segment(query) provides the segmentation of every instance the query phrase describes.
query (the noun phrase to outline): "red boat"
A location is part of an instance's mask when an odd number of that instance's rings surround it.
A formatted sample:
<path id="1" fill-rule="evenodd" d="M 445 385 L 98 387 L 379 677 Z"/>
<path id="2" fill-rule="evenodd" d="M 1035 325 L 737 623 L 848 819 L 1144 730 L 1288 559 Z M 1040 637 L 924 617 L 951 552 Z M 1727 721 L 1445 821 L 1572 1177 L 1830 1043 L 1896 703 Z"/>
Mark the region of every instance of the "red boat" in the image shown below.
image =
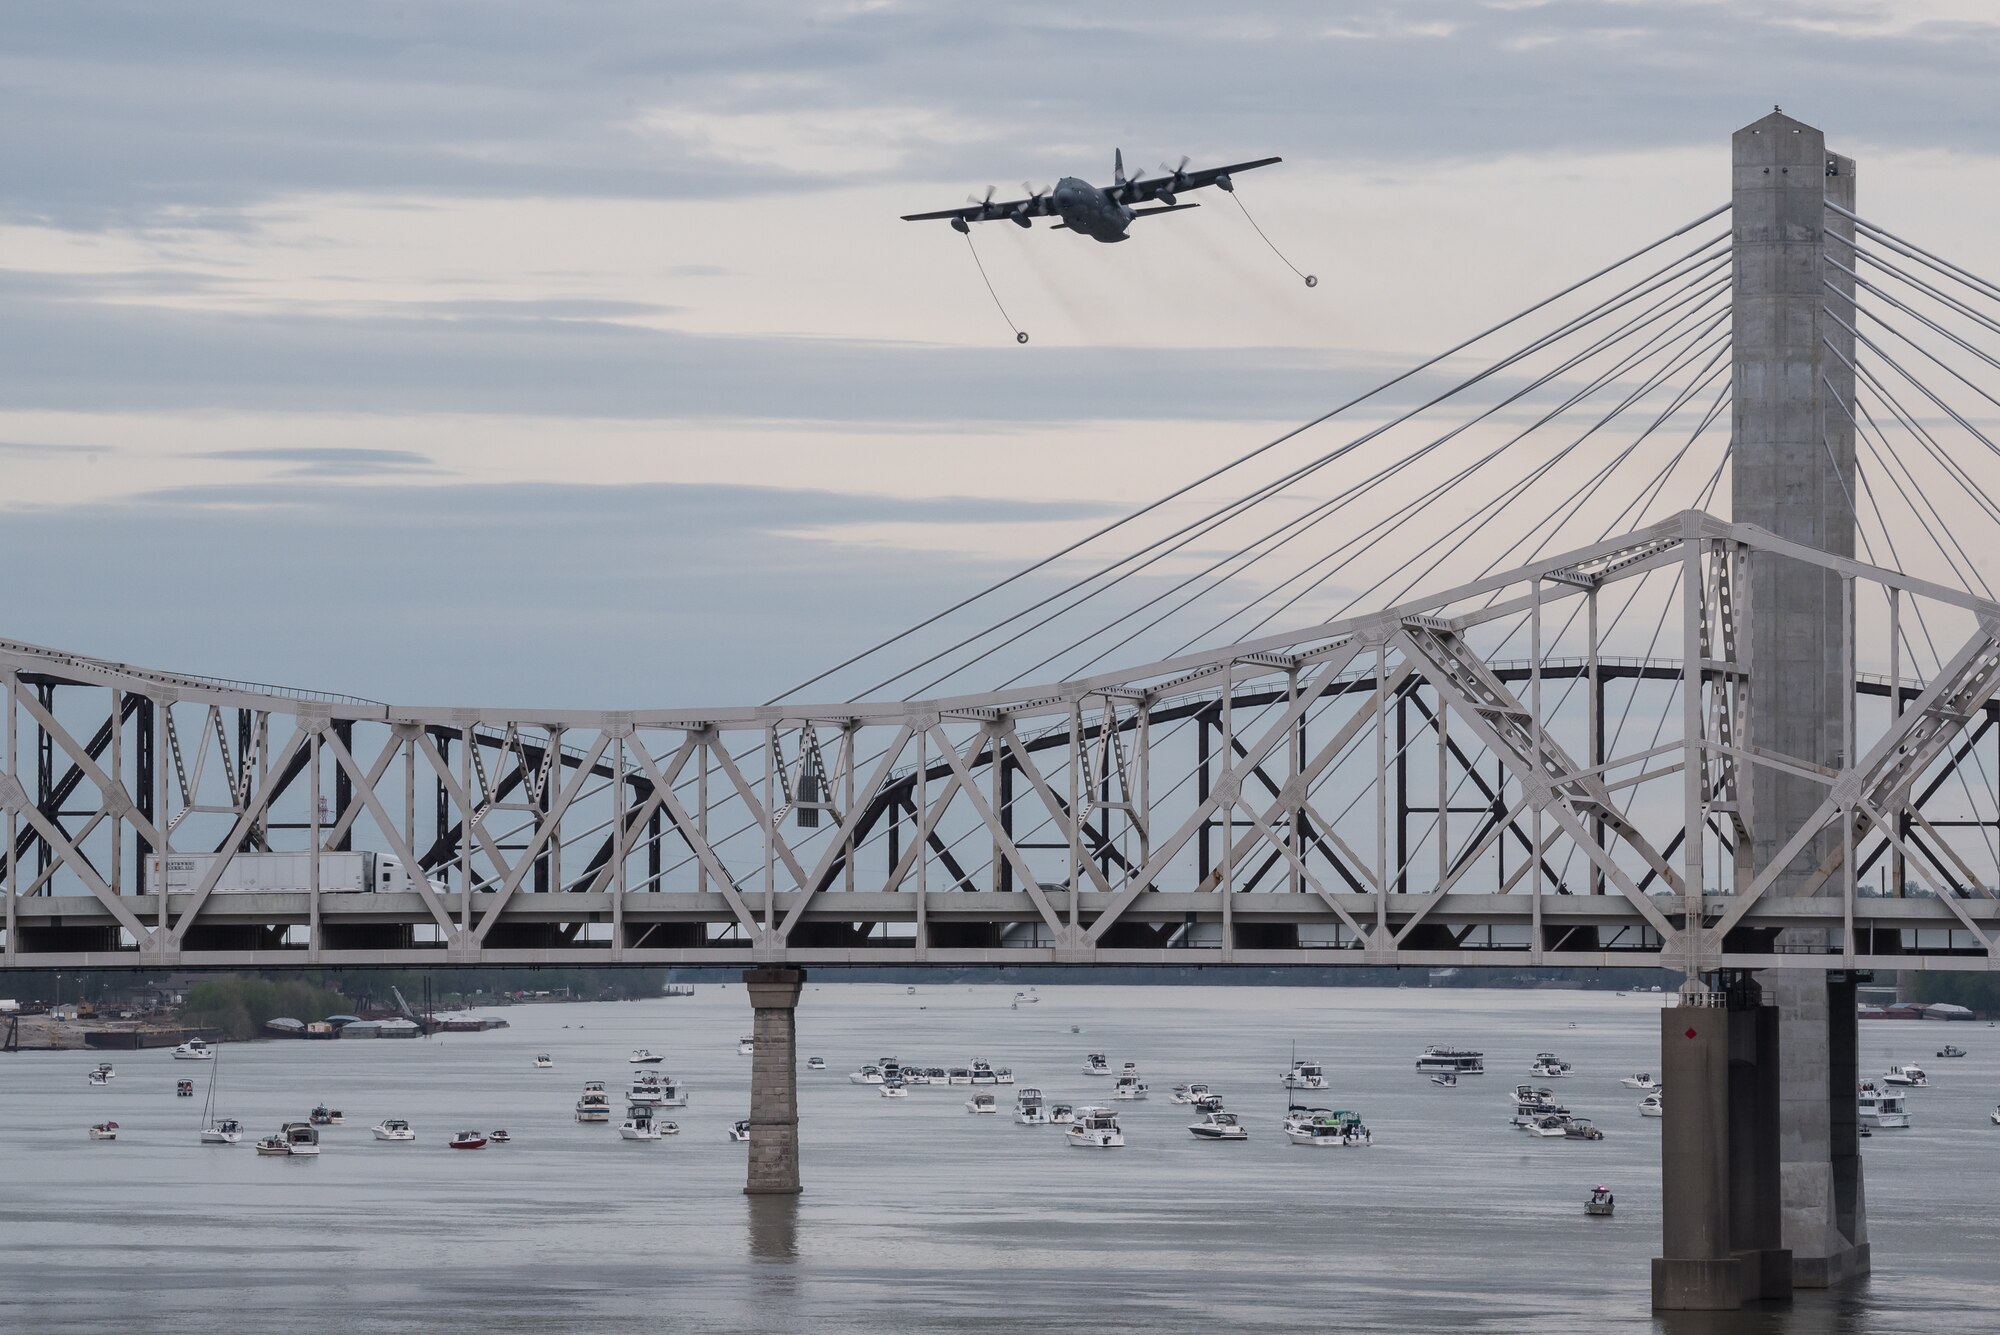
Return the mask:
<path id="1" fill-rule="evenodd" d="M 476 1131 L 459 1131 L 449 1142 L 449 1148 L 461 1150 L 474 1150 L 484 1148 L 488 1142 L 487 1137 Z"/>

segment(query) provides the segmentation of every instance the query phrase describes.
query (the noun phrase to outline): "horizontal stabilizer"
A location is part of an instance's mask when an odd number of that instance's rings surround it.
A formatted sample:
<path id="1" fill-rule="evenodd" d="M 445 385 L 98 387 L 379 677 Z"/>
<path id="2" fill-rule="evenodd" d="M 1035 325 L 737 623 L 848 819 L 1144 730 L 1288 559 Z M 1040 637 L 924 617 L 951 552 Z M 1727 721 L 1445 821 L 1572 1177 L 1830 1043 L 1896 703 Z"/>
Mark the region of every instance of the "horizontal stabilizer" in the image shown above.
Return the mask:
<path id="1" fill-rule="evenodd" d="M 1133 209 L 1131 215 L 1135 218 L 1184 210 L 1198 208 L 1201 204 L 1192 202 Z"/>

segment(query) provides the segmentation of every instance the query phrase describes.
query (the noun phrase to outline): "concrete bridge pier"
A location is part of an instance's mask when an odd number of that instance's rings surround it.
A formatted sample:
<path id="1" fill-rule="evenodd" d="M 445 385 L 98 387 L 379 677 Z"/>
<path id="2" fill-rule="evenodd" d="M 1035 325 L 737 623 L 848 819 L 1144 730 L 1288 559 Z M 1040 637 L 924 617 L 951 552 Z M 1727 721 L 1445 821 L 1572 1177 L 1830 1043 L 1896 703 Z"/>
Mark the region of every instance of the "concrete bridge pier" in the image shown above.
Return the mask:
<path id="1" fill-rule="evenodd" d="M 1856 976 L 1852 973 L 1820 974 L 1802 971 L 1773 989 L 1779 1004 L 1786 1060 L 1782 1088 L 1782 1186 L 1785 1239 L 1793 1254 L 1794 1282 L 1798 1287 L 1825 1288 L 1870 1272 L 1871 1258 L 1867 1235 L 1864 1180 L 1859 1147 Z"/>
<path id="2" fill-rule="evenodd" d="M 743 977 L 754 1013 L 753 1046 L 746 1195 L 795 1195 L 801 1192 L 798 1137 L 795 1010 L 805 976 L 804 969 L 785 967 L 757 967 L 744 970 Z"/>
<path id="3" fill-rule="evenodd" d="M 1660 1310 L 1732 1310 L 1755 1300 L 1790 1298 L 1792 1291 L 1792 1257 L 1784 1248 L 1780 1185 L 1780 1016 L 1746 976 L 1715 992 L 1684 991 L 1681 1005 L 1662 1010 L 1660 1080 L 1665 1090 L 1662 1132 L 1663 1254 L 1652 1261 L 1653 1307 Z"/>

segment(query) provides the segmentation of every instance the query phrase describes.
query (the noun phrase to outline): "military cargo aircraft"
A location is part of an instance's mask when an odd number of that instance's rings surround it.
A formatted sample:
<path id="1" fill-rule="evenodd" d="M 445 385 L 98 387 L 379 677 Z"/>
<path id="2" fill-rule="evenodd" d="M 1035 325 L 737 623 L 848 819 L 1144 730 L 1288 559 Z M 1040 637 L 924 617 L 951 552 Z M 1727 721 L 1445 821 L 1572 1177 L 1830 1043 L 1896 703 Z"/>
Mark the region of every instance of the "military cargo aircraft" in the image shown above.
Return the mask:
<path id="1" fill-rule="evenodd" d="M 1211 185 L 1234 192 L 1233 174 L 1280 162 L 1276 156 L 1214 168 L 1187 171 L 1188 157 L 1183 157 L 1178 167 L 1161 166 L 1162 176 L 1146 179 L 1125 177 L 1121 150 L 1114 150 L 1114 184 L 1102 188 L 1076 177 L 1062 177 L 1052 190 L 1037 190 L 1024 183 L 1028 198 L 995 202 L 993 187 L 989 187 L 984 198 L 970 198 L 966 207 L 904 216 L 907 221 L 948 220 L 955 230 L 969 235 L 970 223 L 1005 219 L 1027 229 L 1035 217 L 1061 217 L 1055 228 L 1073 230 L 1105 244 L 1127 240 L 1127 229 L 1135 219 L 1198 207 L 1197 203 L 1179 203 L 1178 195 Z"/>

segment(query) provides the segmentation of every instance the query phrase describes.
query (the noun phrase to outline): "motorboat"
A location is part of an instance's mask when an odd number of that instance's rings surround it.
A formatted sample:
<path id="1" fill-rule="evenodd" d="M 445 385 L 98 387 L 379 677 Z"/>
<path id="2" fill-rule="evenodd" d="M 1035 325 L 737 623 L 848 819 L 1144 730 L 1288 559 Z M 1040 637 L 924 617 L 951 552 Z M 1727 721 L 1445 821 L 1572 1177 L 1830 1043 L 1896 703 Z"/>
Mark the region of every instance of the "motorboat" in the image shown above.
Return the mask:
<path id="1" fill-rule="evenodd" d="M 975 1060 L 972 1064 L 970 1075 L 970 1083 L 974 1086 L 999 1084 L 998 1075 L 989 1064 L 983 1061 Z"/>
<path id="2" fill-rule="evenodd" d="M 1910 1118 L 1902 1095 L 1889 1092 L 1870 1081 L 1860 1083 L 1857 1096 L 1858 1119 L 1864 1125 L 1879 1129 L 1903 1129 L 1910 1126 Z"/>
<path id="3" fill-rule="evenodd" d="M 1990 1116 L 1990 1119 L 1994 1125 L 2000 1126 L 2000 1105 L 1997 1105 L 1994 1111 Z"/>
<path id="4" fill-rule="evenodd" d="M 855 1072 L 849 1073 L 848 1078 L 850 1083 L 860 1085 L 880 1085 L 883 1081 L 883 1075 L 880 1066 L 872 1065 L 865 1065 Z"/>
<path id="5" fill-rule="evenodd" d="M 1122 1066 L 1120 1073 L 1120 1077 L 1136 1077 L 1139 1073 L 1139 1068 L 1137 1063 L 1132 1061 L 1126 1061 Z"/>
<path id="6" fill-rule="evenodd" d="M 1901 1087 L 1924 1087 L 1929 1085 L 1927 1073 L 1919 1066 L 1913 1063 L 1908 1065 L 1892 1065 L 1884 1078 L 1885 1085 Z"/>
<path id="7" fill-rule="evenodd" d="M 663 1099 L 663 1085 L 658 1075 L 650 1070 L 636 1073 L 629 1084 L 627 1094 L 628 1102 L 658 1105 Z"/>
<path id="8" fill-rule="evenodd" d="M 1073 1119 L 1066 1129 L 1065 1138 L 1068 1144 L 1082 1148 L 1121 1148 L 1125 1141 L 1114 1110 L 1103 1107 L 1082 1107 L 1075 1110 Z"/>
<path id="9" fill-rule="evenodd" d="M 108 1121 L 91 1125 L 88 1130 L 88 1138 L 94 1141 L 101 1140 L 116 1141 L 119 1127 L 115 1121 Z"/>
<path id="10" fill-rule="evenodd" d="M 1584 1206 L 1585 1214 L 1589 1216 L 1607 1217 L 1612 1215 L 1615 1207 L 1615 1197 L 1608 1187 L 1600 1185 L 1594 1187 Z"/>
<path id="11" fill-rule="evenodd" d="M 808 1070 L 818 1071 L 826 1069 L 826 1060 L 822 1057 L 815 1056 L 809 1058 L 807 1064 Z"/>
<path id="12" fill-rule="evenodd" d="M 899 1079 L 892 1081 L 885 1081 L 879 1087 L 880 1096 L 886 1098 L 906 1098 L 908 1094 L 908 1083 Z"/>
<path id="13" fill-rule="evenodd" d="M 1015 1076 L 1010 1067 L 1001 1067 L 994 1070 L 995 1082 L 1000 1085 L 1015 1085 Z"/>
<path id="14" fill-rule="evenodd" d="M 239 1143 L 243 1134 L 241 1123 L 234 1118 L 219 1118 L 213 1120 L 199 1132 L 200 1143 L 207 1144 L 232 1145 Z"/>
<path id="15" fill-rule="evenodd" d="M 323 1103 L 315 1107 L 309 1115 L 309 1121 L 314 1126 L 330 1126 L 343 1124 L 344 1118 L 340 1110 L 330 1108 Z"/>
<path id="16" fill-rule="evenodd" d="M 664 1060 L 663 1056 L 642 1048 L 643 1049 L 634 1050 L 628 1060 L 629 1064 L 636 1065 L 660 1065 Z"/>
<path id="17" fill-rule="evenodd" d="M 1553 1090 L 1522 1084 L 1516 1086 L 1512 1095 L 1513 1108 L 1517 1114 L 1538 1115 L 1565 1115 L 1569 1110 L 1554 1099 Z"/>
<path id="18" fill-rule="evenodd" d="M 94 1085 L 104 1085 L 116 1077 L 115 1069 L 110 1062 L 100 1064 L 87 1075 L 87 1083 Z"/>
<path id="19" fill-rule="evenodd" d="M 1544 1078 L 1562 1078 L 1571 1075 L 1571 1068 L 1569 1064 L 1560 1060 L 1553 1053 L 1539 1053 L 1531 1065 L 1531 1074 Z"/>
<path id="20" fill-rule="evenodd" d="M 1455 1088 L 1458 1083 L 1458 1075 L 1454 1072 L 1446 1072 L 1430 1075 L 1430 1082 L 1435 1086 L 1447 1088 Z"/>
<path id="21" fill-rule="evenodd" d="M 964 1103 L 965 1109 L 970 1114 L 998 1114 L 997 1098 L 991 1093 L 980 1093 L 974 1095 Z"/>
<path id="22" fill-rule="evenodd" d="M 256 1153 L 261 1156 L 287 1156 L 290 1152 L 288 1141 L 281 1134 L 260 1138 L 256 1143 Z"/>
<path id="23" fill-rule="evenodd" d="M 1082 1070 L 1083 1074 L 1091 1076 L 1107 1076 L 1111 1074 L 1107 1059 L 1104 1054 L 1098 1053 L 1087 1054 Z"/>
<path id="24" fill-rule="evenodd" d="M 746 1120 L 738 1120 L 732 1124 L 727 1133 L 727 1137 L 731 1142 L 746 1143 L 750 1138 L 750 1123 Z"/>
<path id="25" fill-rule="evenodd" d="M 1027 992 L 1017 992 L 1012 1000 L 1016 1004 L 1034 1004 L 1039 1001 L 1039 997 Z"/>
<path id="26" fill-rule="evenodd" d="M 655 1116 L 655 1105 L 635 1102 L 629 1105 L 626 1116 L 619 1126 L 620 1139 L 631 1141 L 657 1141 L 662 1135 Z"/>
<path id="27" fill-rule="evenodd" d="M 1211 1092 L 1195 1100 L 1191 1106 L 1197 1111 L 1202 1113 L 1219 1112 L 1223 1110 L 1224 1102 L 1221 1095 Z"/>
<path id="28" fill-rule="evenodd" d="M 510 1132 L 505 1129 L 496 1129 L 490 1133 L 488 1138 L 490 1144 L 510 1144 L 512 1139 Z"/>
<path id="29" fill-rule="evenodd" d="M 1604 1132 L 1595 1126 L 1589 1118 L 1571 1116 L 1565 1120 L 1564 1133 L 1567 1138 L 1586 1140 L 1603 1140 Z"/>
<path id="30" fill-rule="evenodd" d="M 1663 1098 L 1661 1092 L 1656 1090 L 1642 1099 L 1638 1106 L 1638 1111 L 1642 1117 L 1659 1118 L 1663 1116 Z"/>
<path id="31" fill-rule="evenodd" d="M 1211 1094 L 1210 1086 L 1201 1082 L 1175 1085 L 1170 1093 L 1170 1101 L 1177 1104 L 1192 1105 Z"/>
<path id="32" fill-rule="evenodd" d="M 1145 1100 L 1149 1093 L 1149 1087 L 1134 1074 L 1129 1073 L 1118 1076 L 1114 1086 L 1112 1096 L 1115 1100 L 1128 1101 L 1136 1101 Z"/>
<path id="33" fill-rule="evenodd" d="M 1962 1058 L 1967 1055 L 1966 1051 L 1952 1044 L 1947 1044 L 1934 1054 L 1939 1058 Z"/>
<path id="34" fill-rule="evenodd" d="M 448 1143 L 448 1147 L 455 1150 L 476 1150 L 485 1148 L 488 1142 L 485 1134 L 472 1130 L 460 1130 L 454 1134 Z"/>
<path id="35" fill-rule="evenodd" d="M 1291 1109 L 1283 1125 L 1284 1134 L 1292 1143 L 1317 1147 L 1337 1147 L 1346 1143 L 1345 1129 L 1329 1109 L 1301 1109 L 1296 1107 Z"/>
<path id="36" fill-rule="evenodd" d="M 1046 1121 L 1052 1125 L 1068 1126 L 1073 1123 L 1075 1116 L 1075 1108 L 1071 1105 L 1060 1103 L 1047 1104 L 1046 1111 Z"/>
<path id="37" fill-rule="evenodd" d="M 906 995 L 916 995 L 917 988 L 913 985 L 906 986 Z"/>
<path id="38" fill-rule="evenodd" d="M 176 1096 L 192 1098 L 193 1092 L 193 1080 L 178 1080 L 176 1084 Z"/>
<path id="39" fill-rule="evenodd" d="M 1220 1111 L 1206 1113 L 1199 1121 L 1190 1125 L 1188 1129 L 1196 1138 L 1201 1140 L 1238 1141 L 1247 1139 L 1247 1129 L 1242 1126 L 1234 1114 Z"/>
<path id="40" fill-rule="evenodd" d="M 1639 1090 L 1651 1090 L 1656 1087 L 1654 1077 L 1649 1073 L 1640 1072 L 1622 1079 L 1621 1083 L 1625 1088 Z"/>
<path id="41" fill-rule="evenodd" d="M 1072 1024 L 1069 1031 L 1073 1034 L 1081 1034 L 1080 1025 Z"/>
<path id="42" fill-rule="evenodd" d="M 1427 1046 L 1416 1061 L 1416 1069 L 1423 1073 L 1449 1072 L 1462 1075 L 1484 1073 L 1483 1053 L 1475 1050 L 1464 1050 L 1446 1047 Z"/>
<path id="43" fill-rule="evenodd" d="M 1024 1125 L 1047 1125 L 1050 1119 L 1040 1089 L 1025 1086 L 1017 1092 L 1014 1116 L 1017 1123 Z"/>
<path id="44" fill-rule="evenodd" d="M 956 1086 L 968 1086 L 973 1083 L 971 1068 L 948 1068 L 946 1084 Z"/>
<path id="45" fill-rule="evenodd" d="M 739 1038 L 737 1049 L 738 1055 L 754 1055 L 754 1036 L 744 1036 Z"/>
<path id="46" fill-rule="evenodd" d="M 1531 1119 L 1521 1128 L 1531 1136 L 1546 1138 L 1567 1138 L 1567 1118 L 1554 1115 L 1548 1115 Z"/>
<path id="47" fill-rule="evenodd" d="M 1290 1069 L 1281 1078 L 1281 1085 L 1287 1089 L 1320 1090 L 1328 1088 L 1322 1065 L 1308 1061 L 1295 1061 Z"/>
<path id="48" fill-rule="evenodd" d="M 171 1051 L 174 1060 L 212 1060 L 215 1055 L 215 1050 L 202 1039 L 197 1037 L 183 1042 Z"/>
<path id="49" fill-rule="evenodd" d="M 536 1056 L 533 1062 L 534 1068 L 544 1070 L 553 1069 L 554 1064 L 550 1054 L 543 1053 Z"/>
<path id="50" fill-rule="evenodd" d="M 415 1134 L 409 1123 L 403 1119 L 385 1119 L 370 1128 L 375 1140 L 389 1142 L 414 1142 L 416 1138 Z"/>
<path id="51" fill-rule="evenodd" d="M 295 1157 L 316 1157 L 321 1153 L 317 1128 L 310 1123 L 292 1122 L 283 1125 L 281 1132 L 286 1142 L 288 1155 Z"/>
<path id="52" fill-rule="evenodd" d="M 602 1081 L 588 1081 L 574 1108 L 577 1121 L 585 1123 L 609 1123 L 611 1115 L 610 1098 Z"/>

